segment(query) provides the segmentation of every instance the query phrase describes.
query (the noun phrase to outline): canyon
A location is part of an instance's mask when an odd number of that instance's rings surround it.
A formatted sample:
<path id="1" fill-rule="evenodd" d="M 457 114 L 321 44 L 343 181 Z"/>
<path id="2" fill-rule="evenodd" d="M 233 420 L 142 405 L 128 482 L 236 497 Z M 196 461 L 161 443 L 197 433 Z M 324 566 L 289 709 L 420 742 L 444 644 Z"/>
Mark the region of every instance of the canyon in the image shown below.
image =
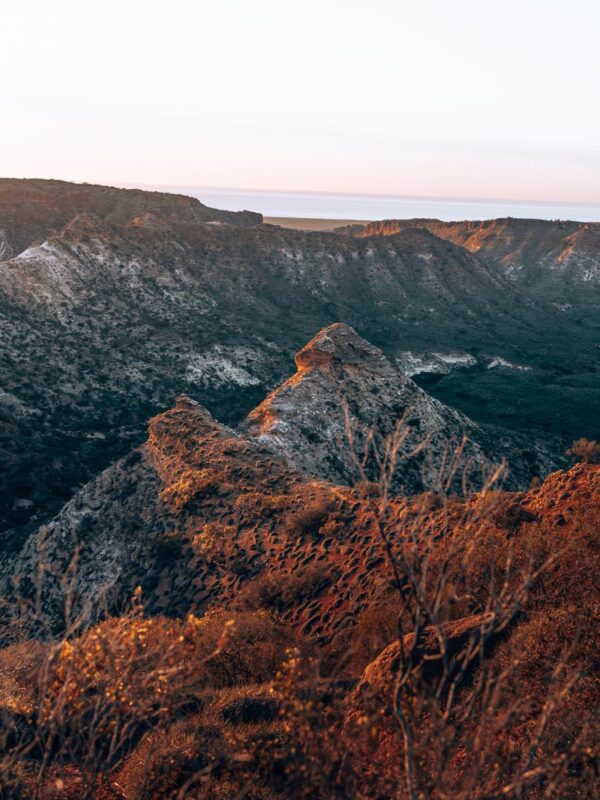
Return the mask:
<path id="1" fill-rule="evenodd" d="M 257 212 L 222 212 L 182 195 L 45 181 L 0 181 L 0 795 L 78 800 L 353 798 L 459 798 L 473 800 L 561 797 L 594 800 L 598 765 L 597 665 L 600 483 L 598 331 L 596 226 L 574 222 L 393 220 L 328 230 L 303 231 L 266 223 Z"/>
<path id="2" fill-rule="evenodd" d="M 498 267 L 499 260 L 456 234 L 451 242 L 442 223 L 433 231 L 412 221 L 391 236 L 295 231 L 264 224 L 259 214 L 216 211 L 184 196 L 45 181 L 4 181 L 0 185 L 4 259 L 0 264 L 0 481 L 2 488 L 0 508 L 3 548 L 15 549 L 89 479 L 143 440 L 146 419 L 172 404 L 177 394 L 188 393 L 226 423 L 237 423 L 292 370 L 294 353 L 318 330 L 334 322 L 345 322 L 401 366 L 412 358 L 426 364 L 431 353 L 441 353 L 448 364 L 457 351 L 467 360 L 444 372 L 434 369 L 413 375 L 430 395 L 481 423 L 543 439 L 556 460 L 575 437 L 595 435 L 598 391 L 596 285 L 582 233 L 560 274 L 588 299 L 557 306 L 554 290 L 529 292 Z M 536 251 L 537 269 L 555 275 L 547 261 L 563 238 L 579 228 L 573 223 L 542 223 L 552 233 Z"/>

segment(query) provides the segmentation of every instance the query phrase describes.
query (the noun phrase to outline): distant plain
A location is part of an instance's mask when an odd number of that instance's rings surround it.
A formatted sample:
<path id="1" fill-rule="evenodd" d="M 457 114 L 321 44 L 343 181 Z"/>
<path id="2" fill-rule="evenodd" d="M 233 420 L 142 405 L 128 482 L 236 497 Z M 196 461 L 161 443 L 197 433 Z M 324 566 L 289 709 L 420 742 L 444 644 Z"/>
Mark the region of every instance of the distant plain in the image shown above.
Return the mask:
<path id="1" fill-rule="evenodd" d="M 361 194 L 216 188 L 212 187 L 139 185 L 135 188 L 172 192 L 193 196 L 208 206 L 230 211 L 250 210 L 262 213 L 267 218 L 288 218 L 304 220 L 332 220 L 335 224 L 363 220 L 431 218 L 447 221 L 492 219 L 505 217 L 553 220 L 574 220 L 582 222 L 600 221 L 600 204 L 593 204 L 492 199 Z M 310 228 L 314 230 L 326 230 L 326 228 Z M 134 188 L 132 184 L 125 188 Z"/>

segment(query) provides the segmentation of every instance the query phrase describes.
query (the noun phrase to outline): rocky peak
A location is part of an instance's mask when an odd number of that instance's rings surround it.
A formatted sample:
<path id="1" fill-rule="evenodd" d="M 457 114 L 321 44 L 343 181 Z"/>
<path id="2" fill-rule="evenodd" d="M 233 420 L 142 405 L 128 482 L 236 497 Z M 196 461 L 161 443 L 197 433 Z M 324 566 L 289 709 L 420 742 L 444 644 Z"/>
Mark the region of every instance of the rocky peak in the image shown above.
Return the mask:
<path id="1" fill-rule="evenodd" d="M 172 418 L 177 421 L 178 425 L 187 427 L 197 435 L 212 432 L 216 432 L 227 431 L 228 435 L 232 432 L 228 427 L 217 421 L 205 407 L 185 394 L 180 394 L 176 399 L 175 407 L 169 413 Z M 160 419 L 164 419 L 167 414 L 162 414 L 150 421 L 150 425 Z"/>
<path id="2" fill-rule="evenodd" d="M 379 350 L 359 336 L 352 327 L 344 323 L 335 323 L 321 330 L 295 355 L 295 362 L 299 371 L 307 369 L 328 367 L 333 364 L 354 366 L 367 369 L 380 367 L 385 360 L 383 354 Z"/>
<path id="3" fill-rule="evenodd" d="M 212 415 L 196 401 L 191 398 L 188 395 L 182 394 L 176 397 L 175 411 L 190 411 L 195 413 L 204 412 L 204 414 L 212 419 Z"/>
<path id="4" fill-rule="evenodd" d="M 479 484 L 504 458 L 511 464 L 513 485 L 521 485 L 532 468 L 522 463 L 523 442 L 504 437 L 496 430 L 478 425 L 459 412 L 434 399 L 407 377 L 375 347 L 363 339 L 349 325 L 338 323 L 321 330 L 296 356 L 297 373 L 270 394 L 242 423 L 241 430 L 286 459 L 296 470 L 350 486 L 360 478 L 356 460 L 370 437 L 380 452 L 384 449 L 386 440 L 401 425 L 405 430 L 399 449 L 396 488 L 407 492 L 439 488 L 442 473 L 447 469 L 457 448 L 462 447 L 462 466 Z M 366 473 L 372 480 L 379 477 L 377 460 L 373 449 Z M 553 466 L 541 451 L 538 471 L 545 472 Z"/>
<path id="5" fill-rule="evenodd" d="M 167 482 L 196 461 L 201 448 L 209 438 L 216 440 L 231 439 L 236 437 L 235 432 L 215 419 L 206 408 L 186 395 L 178 395 L 175 407 L 151 419 L 148 425 L 148 438 L 145 448 L 152 456 L 152 460 L 157 471 L 162 474 Z"/>

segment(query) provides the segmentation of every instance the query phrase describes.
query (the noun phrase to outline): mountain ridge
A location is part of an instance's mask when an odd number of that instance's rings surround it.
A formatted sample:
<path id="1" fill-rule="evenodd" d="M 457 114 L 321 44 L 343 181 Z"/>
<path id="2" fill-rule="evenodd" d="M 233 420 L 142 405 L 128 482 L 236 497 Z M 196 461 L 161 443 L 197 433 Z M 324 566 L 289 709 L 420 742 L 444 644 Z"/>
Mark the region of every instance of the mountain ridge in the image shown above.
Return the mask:
<path id="1" fill-rule="evenodd" d="M 78 214 L 87 211 L 113 222 L 124 223 L 145 213 L 155 212 L 187 223 L 220 222 L 243 226 L 259 225 L 263 216 L 251 211 L 233 212 L 211 209 L 195 198 L 182 194 L 121 188 L 91 184 L 80 184 L 57 180 L 0 178 L 0 261 L 17 255 L 35 242 L 43 240 L 56 233 Z"/>
<path id="2" fill-rule="evenodd" d="M 499 268 L 503 276 L 529 291 L 544 291 L 556 302 L 596 303 L 600 277 L 600 223 L 565 221 L 553 221 L 507 217 L 482 221 L 446 222 L 434 219 L 384 220 L 337 230 L 363 238 L 378 236 L 394 236 L 408 229 L 423 229 L 476 253 Z M 590 297 L 581 291 L 581 284 L 587 284 L 587 293 Z"/>

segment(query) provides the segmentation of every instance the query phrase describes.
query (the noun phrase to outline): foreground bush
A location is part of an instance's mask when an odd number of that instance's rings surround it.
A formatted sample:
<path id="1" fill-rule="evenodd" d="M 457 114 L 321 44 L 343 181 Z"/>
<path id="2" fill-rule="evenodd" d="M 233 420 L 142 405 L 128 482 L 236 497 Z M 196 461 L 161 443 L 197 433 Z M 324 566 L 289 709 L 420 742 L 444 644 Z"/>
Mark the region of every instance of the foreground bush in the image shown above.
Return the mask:
<path id="1" fill-rule="evenodd" d="M 22 642 L 0 651 L 0 705 L 3 713 L 0 746 L 1 798 L 228 800 L 239 797 L 266 800 L 321 798 L 328 800 L 535 800 L 598 800 L 600 741 L 597 676 L 599 624 L 597 582 L 600 566 L 598 468 L 579 465 L 522 495 L 488 489 L 467 501 L 435 495 L 398 502 L 370 485 L 360 518 L 379 540 L 386 559 L 373 561 L 379 579 L 353 619 L 332 636 L 303 640 L 297 633 L 308 613 L 338 601 L 322 591 L 345 556 L 328 569 L 310 562 L 293 572 L 266 573 L 240 587 L 235 609 L 217 608 L 181 619 L 146 616 L 138 596 L 131 612 L 58 642 Z M 217 558 L 216 540 L 228 534 L 226 526 L 204 528 L 193 546 Z M 306 537 L 306 548 L 324 546 L 312 533 Z M 349 618 L 342 603 L 332 610 Z"/>

